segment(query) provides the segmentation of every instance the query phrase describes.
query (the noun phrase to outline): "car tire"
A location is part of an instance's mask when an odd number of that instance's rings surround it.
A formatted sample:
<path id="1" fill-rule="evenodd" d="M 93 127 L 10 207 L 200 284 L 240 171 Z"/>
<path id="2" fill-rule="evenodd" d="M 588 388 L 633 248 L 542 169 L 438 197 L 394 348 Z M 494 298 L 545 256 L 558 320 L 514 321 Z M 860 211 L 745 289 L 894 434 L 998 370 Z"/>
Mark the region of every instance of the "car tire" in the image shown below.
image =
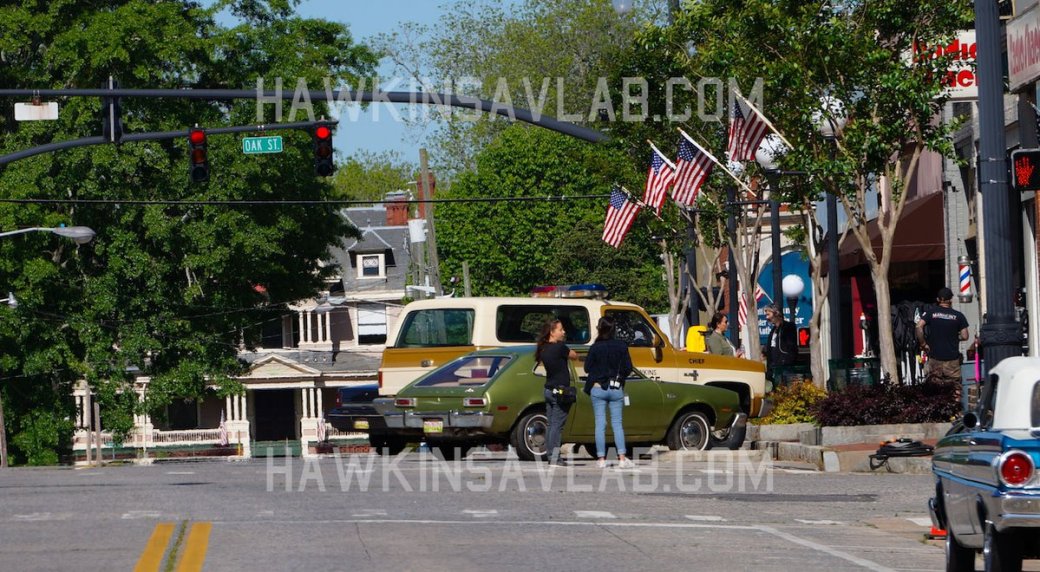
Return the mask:
<path id="1" fill-rule="evenodd" d="M 976 551 L 974 549 L 962 547 L 954 536 L 952 530 L 947 529 L 945 542 L 946 572 L 974 572 Z"/>
<path id="2" fill-rule="evenodd" d="M 703 412 L 694 410 L 681 413 L 672 424 L 667 436 L 667 444 L 670 450 L 697 451 L 711 449 L 711 425 Z"/>
<path id="3" fill-rule="evenodd" d="M 547 415 L 541 410 L 526 413 L 516 424 L 510 434 L 510 443 L 520 459 L 525 461 L 544 460 L 546 456 L 546 449 L 545 445 L 548 427 Z"/>
<path id="4" fill-rule="evenodd" d="M 986 525 L 983 550 L 984 569 L 988 572 L 997 572 L 1022 571 L 1022 548 L 1018 537 L 1012 533 L 999 533 L 992 523 Z"/>
<path id="5" fill-rule="evenodd" d="M 747 425 L 735 430 L 731 428 L 711 432 L 711 448 L 723 448 L 731 450 L 737 450 L 741 448 L 746 438 L 747 430 Z"/>

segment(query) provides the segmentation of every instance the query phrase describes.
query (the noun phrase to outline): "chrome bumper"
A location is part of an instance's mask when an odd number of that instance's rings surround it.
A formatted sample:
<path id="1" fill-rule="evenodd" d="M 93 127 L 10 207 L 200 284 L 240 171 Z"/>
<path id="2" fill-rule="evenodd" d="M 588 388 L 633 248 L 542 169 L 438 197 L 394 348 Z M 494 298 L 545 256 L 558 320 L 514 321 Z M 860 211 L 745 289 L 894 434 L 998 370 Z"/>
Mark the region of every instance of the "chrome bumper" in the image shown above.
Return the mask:
<path id="1" fill-rule="evenodd" d="M 748 418 L 746 413 L 741 412 L 734 415 L 734 417 L 729 426 L 729 430 L 739 430 L 745 428 L 747 424 Z"/>
<path id="2" fill-rule="evenodd" d="M 1031 493 L 1017 492 L 1002 492 L 987 500 L 998 509 L 989 511 L 988 520 L 992 521 L 996 529 L 1002 532 L 1009 529 L 1018 528 L 1040 528 L 1040 490 Z"/>
<path id="3" fill-rule="evenodd" d="M 469 412 L 452 410 L 440 412 L 414 412 L 410 411 L 396 412 L 388 412 L 383 414 L 387 427 L 394 429 L 402 429 L 406 428 L 423 430 L 425 420 L 441 420 L 445 429 L 450 428 L 472 428 L 487 429 L 491 427 L 494 416 L 481 411 Z"/>

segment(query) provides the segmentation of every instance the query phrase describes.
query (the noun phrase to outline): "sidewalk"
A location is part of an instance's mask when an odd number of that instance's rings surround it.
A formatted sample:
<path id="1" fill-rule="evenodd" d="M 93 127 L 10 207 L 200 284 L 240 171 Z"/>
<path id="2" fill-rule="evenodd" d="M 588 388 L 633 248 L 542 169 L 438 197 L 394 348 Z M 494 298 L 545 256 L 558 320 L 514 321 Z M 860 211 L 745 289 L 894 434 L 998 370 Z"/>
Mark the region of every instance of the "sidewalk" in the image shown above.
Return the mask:
<path id="1" fill-rule="evenodd" d="M 749 433 L 748 439 L 751 450 L 768 450 L 774 460 L 808 463 L 826 472 L 850 472 L 916 474 L 931 474 L 931 456 L 911 457 L 891 457 L 884 463 L 875 462 L 872 468 L 870 456 L 886 441 L 902 438 L 909 438 L 933 446 L 949 428 L 949 423 L 929 424 L 876 425 L 853 427 L 830 427 L 818 428 L 808 424 L 755 426 Z"/>

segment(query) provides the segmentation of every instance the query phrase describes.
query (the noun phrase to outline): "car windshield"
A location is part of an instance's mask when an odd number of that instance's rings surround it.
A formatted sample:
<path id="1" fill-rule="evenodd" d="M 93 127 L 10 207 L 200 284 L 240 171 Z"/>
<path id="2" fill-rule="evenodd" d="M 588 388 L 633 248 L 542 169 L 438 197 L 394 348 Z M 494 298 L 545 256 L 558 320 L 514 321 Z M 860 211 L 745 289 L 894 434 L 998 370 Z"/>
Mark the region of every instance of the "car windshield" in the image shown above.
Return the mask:
<path id="1" fill-rule="evenodd" d="M 500 371 L 504 368 L 511 358 L 507 356 L 483 356 L 463 357 L 433 372 L 415 384 L 419 387 L 439 387 L 482 386 L 486 384 Z"/>
<path id="2" fill-rule="evenodd" d="M 472 344 L 474 313 L 473 309 L 428 309 L 411 312 L 407 315 L 398 338 L 396 346 L 401 348 L 414 347 L 463 346 Z"/>

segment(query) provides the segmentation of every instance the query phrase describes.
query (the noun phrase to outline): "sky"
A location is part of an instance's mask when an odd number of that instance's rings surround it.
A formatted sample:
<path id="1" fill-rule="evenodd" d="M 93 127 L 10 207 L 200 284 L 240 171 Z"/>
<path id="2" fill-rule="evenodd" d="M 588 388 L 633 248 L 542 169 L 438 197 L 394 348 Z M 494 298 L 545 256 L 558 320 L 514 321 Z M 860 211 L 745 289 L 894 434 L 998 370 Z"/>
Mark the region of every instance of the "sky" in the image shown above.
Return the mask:
<path id="1" fill-rule="evenodd" d="M 304 17 L 326 19 L 347 24 L 355 42 L 364 43 L 378 34 L 393 32 L 403 22 L 412 21 L 424 24 L 435 24 L 442 14 L 463 0 L 303 0 L 297 8 L 298 14 Z M 413 143 L 403 141 L 409 135 L 404 125 L 394 120 L 387 109 L 375 109 L 389 104 L 376 104 L 352 117 L 341 117 L 334 139 L 335 146 L 342 158 L 353 156 L 361 149 L 374 152 L 399 151 L 403 159 L 418 163 L 418 147 Z M 380 76 L 387 77 L 392 75 L 392 68 L 384 62 L 379 69 Z"/>

